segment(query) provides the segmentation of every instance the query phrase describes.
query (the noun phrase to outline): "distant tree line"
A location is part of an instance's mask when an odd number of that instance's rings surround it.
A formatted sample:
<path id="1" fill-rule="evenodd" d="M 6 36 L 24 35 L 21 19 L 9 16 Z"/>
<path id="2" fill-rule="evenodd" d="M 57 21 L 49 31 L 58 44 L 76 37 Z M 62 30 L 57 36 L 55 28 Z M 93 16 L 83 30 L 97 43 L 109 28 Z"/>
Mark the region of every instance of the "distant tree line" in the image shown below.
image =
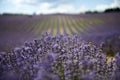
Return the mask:
<path id="1" fill-rule="evenodd" d="M 105 13 L 110 12 L 120 12 L 120 8 L 116 7 L 118 8 L 111 8 L 107 9 L 104 11 Z"/>
<path id="2" fill-rule="evenodd" d="M 32 16 L 37 14 L 33 13 L 35 14 L 24 14 L 18 13 L 20 14 L 14 13 L 15 14 L 11 13 L 4 13 L 0 15 L 5 16 L 25 16 L 32 17 Z"/>
<path id="3" fill-rule="evenodd" d="M 120 12 L 120 8 L 118 7 L 114 8 L 109 8 L 103 11 L 103 13 L 116 12 Z M 85 14 L 90 14 L 99 13 L 101 12 L 95 11 L 86 11 Z"/>
<path id="4" fill-rule="evenodd" d="M 100 13 L 98 11 L 86 11 L 85 14 L 89 14 Z"/>
<path id="5" fill-rule="evenodd" d="M 7 16 L 20 16 L 24 14 L 18 14 L 6 13 L 1 14 L 4 16 L 4 15 Z"/>

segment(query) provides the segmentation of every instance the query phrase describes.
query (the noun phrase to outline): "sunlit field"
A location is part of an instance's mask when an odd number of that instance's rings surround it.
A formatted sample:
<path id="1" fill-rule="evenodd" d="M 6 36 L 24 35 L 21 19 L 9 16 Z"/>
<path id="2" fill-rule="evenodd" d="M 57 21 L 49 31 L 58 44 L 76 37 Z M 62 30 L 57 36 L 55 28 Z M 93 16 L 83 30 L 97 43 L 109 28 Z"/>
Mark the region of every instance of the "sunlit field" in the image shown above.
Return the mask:
<path id="1" fill-rule="evenodd" d="M 0 80 L 119 80 L 120 78 L 120 12 L 112 12 L 110 13 L 105 13 L 83 14 L 58 14 L 36 15 L 0 15 L 0 74 Z"/>
<path id="2" fill-rule="evenodd" d="M 42 15 L 24 16 L 4 16 L 0 16 L 0 51 L 10 51 L 8 50 L 15 48 L 13 47 L 21 46 L 23 45 L 25 41 L 31 41 L 36 38 L 40 38 L 39 37 L 42 33 L 46 32 L 54 36 L 57 35 L 63 35 L 68 34 L 72 36 L 73 34 L 77 34 L 81 36 L 81 38 L 82 38 L 88 41 L 92 42 L 96 44 L 99 44 L 110 38 L 115 37 L 114 35 L 118 36 L 115 38 L 120 38 L 120 13 L 100 13 L 98 14 L 78 14 L 74 15 L 66 14 L 60 14 Z"/>

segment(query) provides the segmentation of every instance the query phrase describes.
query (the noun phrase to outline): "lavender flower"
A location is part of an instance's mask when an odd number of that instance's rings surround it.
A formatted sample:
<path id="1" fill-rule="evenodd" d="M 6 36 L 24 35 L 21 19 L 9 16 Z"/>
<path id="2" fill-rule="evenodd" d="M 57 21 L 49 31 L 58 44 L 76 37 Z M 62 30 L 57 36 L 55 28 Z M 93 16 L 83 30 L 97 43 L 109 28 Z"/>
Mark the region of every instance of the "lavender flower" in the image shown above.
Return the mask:
<path id="1" fill-rule="evenodd" d="M 45 33 L 37 40 L 32 41 L 34 42 L 25 43 L 25 46 L 21 48 L 18 47 L 14 49 L 14 50 L 10 52 L 12 53 L 0 52 L 0 80 L 7 80 L 10 78 L 14 80 L 119 80 L 120 68 L 120 55 L 118 52 L 116 55 L 113 59 L 108 62 L 107 60 L 107 56 L 105 55 L 101 49 L 101 47 L 98 47 L 89 42 L 83 41 L 81 39 L 77 34 L 73 35 L 73 37 L 72 37 L 68 35 L 62 35 L 52 36 L 46 33 Z M 5 78 L 4 74 L 8 76 Z"/>

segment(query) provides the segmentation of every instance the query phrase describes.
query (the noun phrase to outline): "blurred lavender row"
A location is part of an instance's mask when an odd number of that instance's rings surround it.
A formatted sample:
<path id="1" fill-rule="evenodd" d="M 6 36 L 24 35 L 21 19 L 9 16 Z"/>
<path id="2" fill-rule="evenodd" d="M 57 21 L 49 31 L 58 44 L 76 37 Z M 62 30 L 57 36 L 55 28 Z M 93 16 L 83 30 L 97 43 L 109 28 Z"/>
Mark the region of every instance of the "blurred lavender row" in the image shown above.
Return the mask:
<path id="1" fill-rule="evenodd" d="M 0 80 L 119 80 L 120 78 L 120 54 L 118 53 L 116 53 L 115 57 L 113 57 L 108 60 L 108 58 L 105 53 L 101 50 L 101 48 L 96 46 L 89 42 L 83 41 L 79 35 L 75 34 L 73 36 L 69 36 L 68 34 L 63 35 L 51 36 L 51 35 L 47 33 L 43 33 L 38 40 L 34 40 L 33 42 L 26 42 L 24 46 L 25 47 L 18 47 L 13 50 L 9 53 L 4 52 L 0 52 Z"/>

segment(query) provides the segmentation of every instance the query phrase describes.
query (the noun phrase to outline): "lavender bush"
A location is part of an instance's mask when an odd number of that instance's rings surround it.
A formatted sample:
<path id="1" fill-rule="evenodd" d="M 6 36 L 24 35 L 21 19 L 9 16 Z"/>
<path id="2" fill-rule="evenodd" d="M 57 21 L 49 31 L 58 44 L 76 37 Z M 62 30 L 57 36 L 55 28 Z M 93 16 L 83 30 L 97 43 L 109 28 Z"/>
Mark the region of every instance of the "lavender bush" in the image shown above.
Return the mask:
<path id="1" fill-rule="evenodd" d="M 75 34 L 74 36 L 64 35 L 51 36 L 50 34 L 44 33 L 45 34 L 41 35 L 39 39 L 32 42 L 25 43 L 25 45 L 24 47 L 16 48 L 9 53 L 4 52 L 0 52 L 0 80 L 119 80 L 120 78 L 120 55 L 118 52 L 113 59 L 112 57 L 110 61 L 109 62 L 107 57 L 99 47 L 97 47 L 91 43 L 90 42 L 82 41 L 80 37 L 79 36 Z"/>

